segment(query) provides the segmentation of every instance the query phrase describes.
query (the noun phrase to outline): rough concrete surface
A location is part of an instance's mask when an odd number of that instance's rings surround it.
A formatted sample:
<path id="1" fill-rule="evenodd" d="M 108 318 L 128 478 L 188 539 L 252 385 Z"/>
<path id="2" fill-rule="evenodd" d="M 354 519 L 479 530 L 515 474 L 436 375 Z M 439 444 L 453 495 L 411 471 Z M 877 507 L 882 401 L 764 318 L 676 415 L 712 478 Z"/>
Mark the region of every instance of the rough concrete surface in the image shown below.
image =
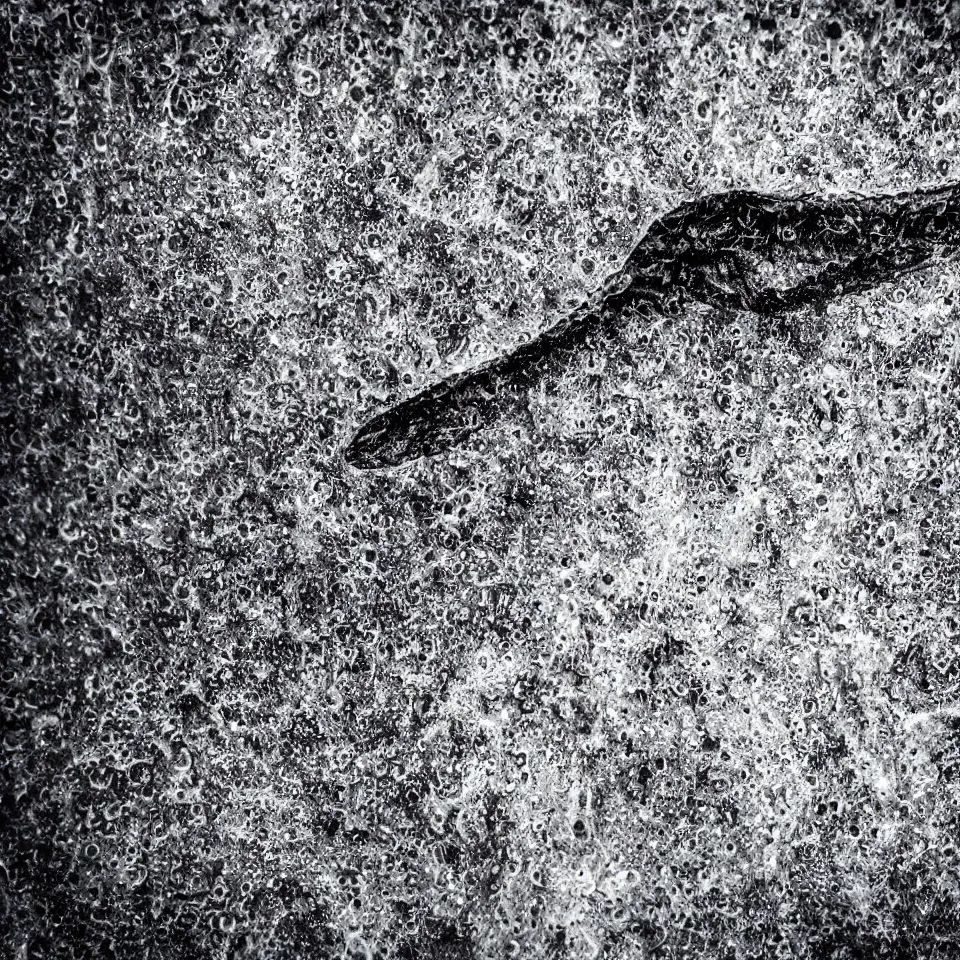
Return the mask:
<path id="1" fill-rule="evenodd" d="M 12 3 L 0 5 L 0 529 L 1 741 L 0 943 L 13 958 L 377 958 L 403 960 L 726 958 L 953 958 L 960 955 L 960 661 L 958 655 L 960 265 L 951 259 L 792 313 L 775 329 L 741 306 L 687 301 L 622 316 L 615 337 L 578 351 L 558 373 L 523 390 L 510 414 L 451 449 L 380 470 L 355 470 L 342 451 L 361 423 L 433 382 L 516 349 L 596 291 L 651 224 L 684 202 L 737 189 L 777 196 L 871 196 L 943 186 L 958 181 L 960 15 L 951 3 L 577 3 Z"/>

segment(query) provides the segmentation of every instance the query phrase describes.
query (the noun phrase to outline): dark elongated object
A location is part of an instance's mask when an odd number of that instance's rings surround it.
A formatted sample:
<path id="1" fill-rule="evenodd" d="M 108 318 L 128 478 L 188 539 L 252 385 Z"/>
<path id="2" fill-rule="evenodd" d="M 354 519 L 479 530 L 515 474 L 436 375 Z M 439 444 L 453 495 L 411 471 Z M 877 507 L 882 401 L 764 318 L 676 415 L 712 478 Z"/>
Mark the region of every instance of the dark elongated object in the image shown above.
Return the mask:
<path id="1" fill-rule="evenodd" d="M 366 469 L 394 466 L 418 457 L 440 453 L 518 408 L 525 388 L 558 371 L 576 355 L 616 332 L 618 315 L 628 304 L 656 311 L 676 294 L 710 305 L 746 309 L 766 318 L 868 288 L 956 253 L 960 247 L 960 183 L 946 187 L 889 196 L 830 198 L 778 198 L 745 190 L 713 195 L 682 205 L 654 223 L 630 253 L 621 269 L 609 276 L 596 295 L 546 331 L 502 357 L 467 372 L 451 375 L 364 423 L 345 449 L 345 459 L 354 467 Z M 769 277 L 790 277 L 788 286 L 776 286 Z"/>

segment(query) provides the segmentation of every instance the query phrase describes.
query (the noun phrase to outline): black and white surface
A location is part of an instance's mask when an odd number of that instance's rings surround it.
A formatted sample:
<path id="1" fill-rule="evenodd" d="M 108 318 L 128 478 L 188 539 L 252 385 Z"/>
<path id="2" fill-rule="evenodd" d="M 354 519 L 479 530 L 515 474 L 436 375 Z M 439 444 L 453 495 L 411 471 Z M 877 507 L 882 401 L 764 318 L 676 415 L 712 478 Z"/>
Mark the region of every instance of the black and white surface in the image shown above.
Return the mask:
<path id="1" fill-rule="evenodd" d="M 18 3 L 0 8 L 0 145 L 2 782 L 0 920 L 3 954 L 19 958 L 618 958 L 953 958 L 960 954 L 960 619 L 958 139 L 960 16 L 949 3 L 581 4 Z"/>

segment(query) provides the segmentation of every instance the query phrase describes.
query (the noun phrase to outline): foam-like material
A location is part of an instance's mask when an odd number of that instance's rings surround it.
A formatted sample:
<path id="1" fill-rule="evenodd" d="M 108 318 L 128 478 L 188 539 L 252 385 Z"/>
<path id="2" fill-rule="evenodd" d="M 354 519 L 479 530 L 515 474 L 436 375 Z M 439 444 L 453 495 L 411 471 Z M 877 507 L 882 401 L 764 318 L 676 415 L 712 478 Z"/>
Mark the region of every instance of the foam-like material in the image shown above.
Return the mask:
<path id="1" fill-rule="evenodd" d="M 950 197 L 914 195 L 958 183 L 959 21 L 955 4 L 868 0 L 765 3 L 567 0 L 521 3 L 246 0 L 149 3 L 6 0 L 0 21 L 0 956 L 29 960 L 327 960 L 554 960 L 955 958 L 958 954 L 960 793 L 958 280 Z M 648 271 L 629 303 L 618 273 L 638 242 Z M 388 410 L 403 411 L 369 447 L 343 457 L 358 431 Z M 468 374 L 509 355 L 523 360 L 492 389 Z"/>

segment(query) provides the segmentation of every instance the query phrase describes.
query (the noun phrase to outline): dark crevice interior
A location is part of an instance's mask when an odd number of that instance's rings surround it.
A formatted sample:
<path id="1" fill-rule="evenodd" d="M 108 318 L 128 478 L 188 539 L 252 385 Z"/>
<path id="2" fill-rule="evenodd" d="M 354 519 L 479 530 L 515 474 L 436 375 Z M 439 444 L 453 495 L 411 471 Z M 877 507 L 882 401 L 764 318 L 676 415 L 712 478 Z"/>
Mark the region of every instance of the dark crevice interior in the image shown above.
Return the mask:
<path id="1" fill-rule="evenodd" d="M 831 198 L 781 198 L 743 190 L 716 194 L 682 205 L 654 223 L 630 253 L 621 269 L 607 278 L 596 295 L 543 333 L 502 357 L 470 371 L 451 375 L 367 421 L 344 450 L 346 460 L 357 469 L 381 468 L 440 453 L 518 409 L 524 389 L 559 371 L 574 357 L 616 334 L 619 318 L 627 307 L 661 313 L 668 299 L 678 296 L 713 306 L 751 311 L 769 322 L 790 311 L 865 290 L 953 254 L 960 243 L 960 185 L 888 196 Z M 790 335 L 785 325 L 767 322 L 769 335 Z"/>

